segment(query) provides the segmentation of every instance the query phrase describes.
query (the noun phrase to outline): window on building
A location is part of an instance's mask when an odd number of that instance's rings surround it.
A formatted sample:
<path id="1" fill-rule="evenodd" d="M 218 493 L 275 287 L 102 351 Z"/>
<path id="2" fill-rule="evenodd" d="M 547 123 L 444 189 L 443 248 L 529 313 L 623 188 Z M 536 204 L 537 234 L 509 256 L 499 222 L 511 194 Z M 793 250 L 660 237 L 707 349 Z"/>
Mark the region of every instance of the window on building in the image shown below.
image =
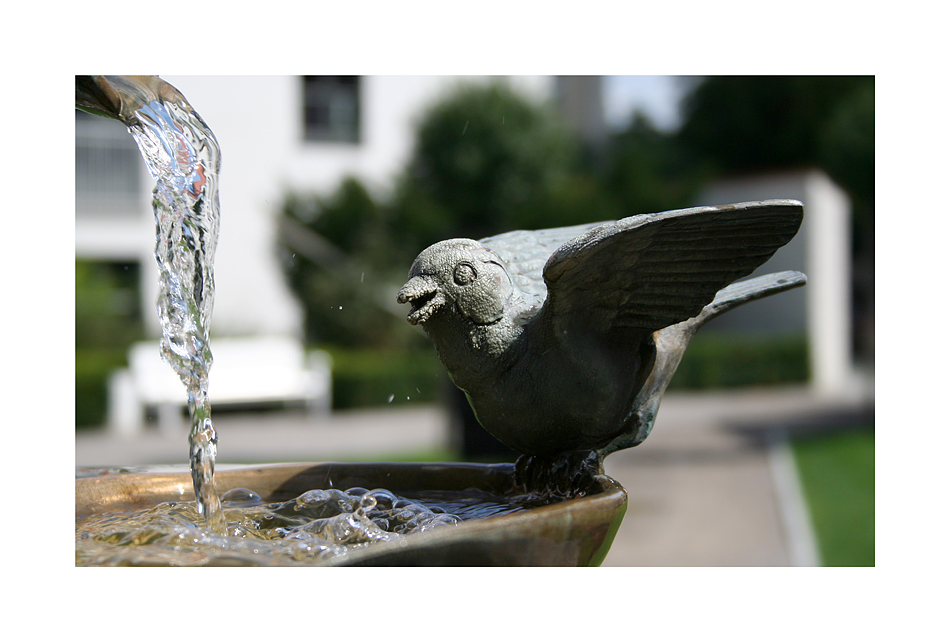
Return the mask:
<path id="1" fill-rule="evenodd" d="M 304 136 L 307 141 L 358 143 L 360 139 L 359 119 L 360 115 L 360 76 L 303 76 L 304 120 Z"/>
<path id="2" fill-rule="evenodd" d="M 76 110 L 76 180 L 75 184 L 77 216 L 94 215 L 133 216 L 140 213 L 144 187 L 141 180 L 144 162 L 134 140 L 124 125 L 117 121 Z"/>

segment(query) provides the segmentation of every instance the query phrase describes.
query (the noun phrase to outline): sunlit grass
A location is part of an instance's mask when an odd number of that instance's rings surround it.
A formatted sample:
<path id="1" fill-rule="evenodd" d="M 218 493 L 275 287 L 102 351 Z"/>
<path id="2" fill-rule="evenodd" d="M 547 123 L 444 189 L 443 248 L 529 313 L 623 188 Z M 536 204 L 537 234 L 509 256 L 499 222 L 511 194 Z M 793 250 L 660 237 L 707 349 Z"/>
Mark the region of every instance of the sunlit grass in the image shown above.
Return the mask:
<path id="1" fill-rule="evenodd" d="M 823 563 L 827 566 L 875 566 L 874 497 L 874 436 L 873 425 L 850 431 L 799 439 L 792 443 L 804 492 L 810 508 Z"/>

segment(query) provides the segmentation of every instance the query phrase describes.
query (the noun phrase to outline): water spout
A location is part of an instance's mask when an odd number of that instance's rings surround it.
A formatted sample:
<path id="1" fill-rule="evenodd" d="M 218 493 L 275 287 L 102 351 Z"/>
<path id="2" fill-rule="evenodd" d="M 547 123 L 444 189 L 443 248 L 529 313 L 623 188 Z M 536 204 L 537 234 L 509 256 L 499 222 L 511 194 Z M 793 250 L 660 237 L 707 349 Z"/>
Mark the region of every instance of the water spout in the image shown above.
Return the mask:
<path id="1" fill-rule="evenodd" d="M 137 75 L 117 76 L 113 75 L 99 76 L 82 76 L 76 75 L 76 95 L 75 104 L 76 108 L 89 113 L 118 120 L 128 125 L 133 118 L 135 111 L 152 101 L 188 103 L 183 95 L 171 85 L 157 76 Z"/>

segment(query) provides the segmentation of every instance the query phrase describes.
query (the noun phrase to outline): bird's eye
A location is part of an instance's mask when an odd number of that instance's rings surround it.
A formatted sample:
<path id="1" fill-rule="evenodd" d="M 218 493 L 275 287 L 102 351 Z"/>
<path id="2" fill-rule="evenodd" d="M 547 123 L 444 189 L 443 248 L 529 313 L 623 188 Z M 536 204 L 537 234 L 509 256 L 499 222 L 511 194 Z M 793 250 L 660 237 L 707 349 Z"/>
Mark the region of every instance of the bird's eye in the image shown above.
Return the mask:
<path id="1" fill-rule="evenodd" d="M 457 285 L 466 285 L 471 283 L 476 279 L 477 274 L 473 266 L 468 263 L 461 263 L 454 269 L 454 280 Z"/>

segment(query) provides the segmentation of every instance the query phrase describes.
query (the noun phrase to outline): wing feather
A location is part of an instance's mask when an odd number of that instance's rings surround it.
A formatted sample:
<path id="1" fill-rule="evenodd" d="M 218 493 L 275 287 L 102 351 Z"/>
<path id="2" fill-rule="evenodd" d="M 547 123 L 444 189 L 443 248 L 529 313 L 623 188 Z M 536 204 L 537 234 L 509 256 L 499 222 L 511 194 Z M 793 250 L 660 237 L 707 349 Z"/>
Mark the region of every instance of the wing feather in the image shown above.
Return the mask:
<path id="1" fill-rule="evenodd" d="M 606 332 L 616 327 L 633 327 L 652 331 L 686 320 L 700 313 L 704 306 L 713 300 L 719 290 L 756 269 L 797 234 L 802 218 L 802 204 L 796 201 L 773 200 L 714 207 L 703 207 L 635 216 L 591 228 L 565 243 L 551 255 L 542 271 L 547 290 L 546 308 L 557 318 L 569 317 L 587 324 L 596 332 Z"/>

